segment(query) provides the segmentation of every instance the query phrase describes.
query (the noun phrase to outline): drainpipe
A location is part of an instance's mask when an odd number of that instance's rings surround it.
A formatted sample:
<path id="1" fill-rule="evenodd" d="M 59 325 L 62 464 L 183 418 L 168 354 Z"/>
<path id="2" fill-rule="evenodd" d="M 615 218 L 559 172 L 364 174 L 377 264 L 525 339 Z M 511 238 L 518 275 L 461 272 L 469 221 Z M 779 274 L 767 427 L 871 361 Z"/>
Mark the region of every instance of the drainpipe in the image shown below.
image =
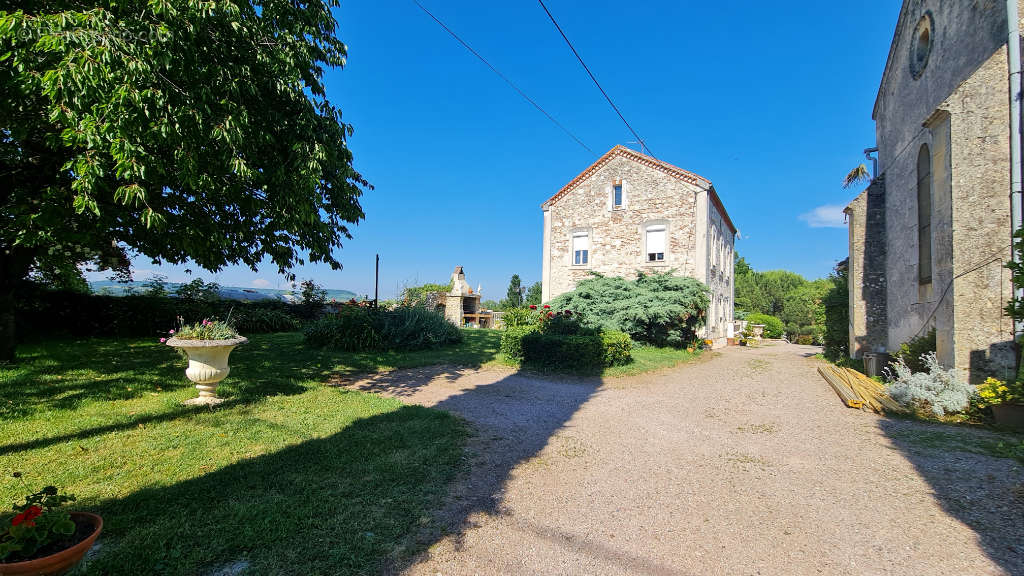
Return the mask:
<path id="1" fill-rule="evenodd" d="M 872 162 L 872 171 L 871 175 L 873 181 L 877 176 L 877 169 L 878 157 L 870 155 L 879 151 L 878 147 L 872 147 L 864 150 L 865 158 Z"/>
<path id="2" fill-rule="evenodd" d="M 1024 224 L 1022 213 L 1022 171 L 1021 148 L 1021 56 L 1019 22 L 1018 0 L 1007 0 L 1006 5 L 1008 24 L 1008 55 L 1011 140 L 1010 144 L 1011 184 L 1010 195 L 1013 239 Z M 1015 295 L 1019 300 L 1024 294 L 1024 286 L 1014 286 Z M 1024 327 L 1019 321 L 1015 326 L 1015 335 L 1020 336 L 1024 331 Z M 1012 250 L 1012 256 L 1015 262 L 1021 262 L 1016 250 Z"/>

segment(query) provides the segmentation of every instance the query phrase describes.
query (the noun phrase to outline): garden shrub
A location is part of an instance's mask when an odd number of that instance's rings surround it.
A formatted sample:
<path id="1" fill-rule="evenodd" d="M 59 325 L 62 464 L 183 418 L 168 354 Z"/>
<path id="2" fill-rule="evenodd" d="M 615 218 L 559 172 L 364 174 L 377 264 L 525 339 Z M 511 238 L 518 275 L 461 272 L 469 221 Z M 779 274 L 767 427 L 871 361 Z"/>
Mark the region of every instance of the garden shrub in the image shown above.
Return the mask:
<path id="1" fill-rule="evenodd" d="M 887 389 L 891 397 L 903 406 L 916 410 L 929 411 L 941 418 L 947 413 L 964 411 L 975 397 L 978 391 L 972 386 L 959 380 L 954 370 L 943 368 L 938 362 L 934 352 L 927 352 L 920 359 L 926 370 L 914 373 L 903 358 L 899 358 L 886 369 L 891 381 Z"/>
<path id="2" fill-rule="evenodd" d="M 582 316 L 568 311 L 555 313 L 549 312 L 542 314 L 538 321 L 541 332 L 546 334 L 563 335 L 577 335 L 583 333 L 591 334 L 596 334 L 596 330 L 584 327 L 582 321 Z"/>
<path id="3" fill-rule="evenodd" d="M 284 332 L 293 331 L 299 329 L 299 323 L 294 317 L 280 310 L 253 308 L 239 310 L 232 315 L 232 324 L 241 334 L 250 334 Z"/>
<path id="4" fill-rule="evenodd" d="M 521 360 L 523 357 L 522 338 L 528 334 L 534 333 L 539 331 L 539 326 L 535 324 L 525 324 L 506 328 L 502 336 L 500 348 L 501 352 L 506 358 L 514 360 Z"/>
<path id="5" fill-rule="evenodd" d="M 505 327 L 509 328 L 535 324 L 539 315 L 537 311 L 524 307 L 520 308 L 512 308 L 505 310 L 501 317 Z"/>
<path id="6" fill-rule="evenodd" d="M 605 352 L 601 337 L 595 334 L 579 335 L 547 334 L 532 332 L 523 336 L 522 341 L 523 364 L 528 366 L 547 369 L 587 372 L 599 370 L 604 364 Z"/>
<path id="7" fill-rule="evenodd" d="M 361 351 L 379 349 L 384 348 L 384 341 L 380 334 L 375 330 L 372 316 L 367 309 L 355 307 L 346 307 L 335 314 L 325 315 L 309 323 L 304 330 L 304 340 L 306 344 L 315 347 L 347 351 Z"/>
<path id="8" fill-rule="evenodd" d="M 394 310 L 378 309 L 360 306 L 343 306 L 337 313 L 326 315 L 310 323 L 304 332 L 305 342 L 310 346 L 349 351 L 384 350 L 419 350 L 437 348 L 444 345 L 463 341 L 462 331 L 438 313 L 421 307 L 398 307 Z"/>
<path id="9" fill-rule="evenodd" d="M 661 346 L 685 347 L 697 340 L 697 331 L 704 323 L 709 301 L 707 286 L 692 278 L 674 276 L 671 271 L 661 274 L 638 274 L 634 280 L 616 277 L 606 277 L 596 274 L 579 282 L 573 291 L 558 296 L 551 304 L 552 309 L 567 310 L 584 314 L 584 325 L 604 331 L 619 331 L 629 334 L 633 340 Z"/>
<path id="10" fill-rule="evenodd" d="M 765 326 L 762 335 L 763 337 L 772 339 L 781 338 L 785 330 L 782 320 L 774 316 L 757 313 L 747 314 L 748 327 L 756 324 Z"/>
<path id="11" fill-rule="evenodd" d="M 892 355 L 894 360 L 902 360 L 909 369 L 913 372 L 922 372 L 926 370 L 927 366 L 924 359 L 925 355 L 936 351 L 936 332 L 933 327 L 927 334 L 915 337 L 900 345 L 900 349 Z"/>
<path id="12" fill-rule="evenodd" d="M 609 331 L 601 333 L 602 344 L 604 351 L 604 366 L 613 366 L 629 364 L 632 360 L 632 341 L 627 333 L 616 331 Z"/>

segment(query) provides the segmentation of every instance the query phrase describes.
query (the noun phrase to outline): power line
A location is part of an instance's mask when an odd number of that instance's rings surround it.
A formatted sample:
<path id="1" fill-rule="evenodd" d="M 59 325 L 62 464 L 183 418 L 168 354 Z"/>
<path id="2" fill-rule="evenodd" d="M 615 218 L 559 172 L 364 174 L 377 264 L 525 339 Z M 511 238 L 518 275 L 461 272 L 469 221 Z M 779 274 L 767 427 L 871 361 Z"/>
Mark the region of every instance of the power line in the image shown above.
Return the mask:
<path id="1" fill-rule="evenodd" d="M 597 156 L 595 152 L 584 143 L 574 134 L 559 122 L 519 88 L 508 78 L 463 40 L 452 30 L 439 19 L 435 16 L 417 0 L 412 0 L 417 6 L 471 53 L 489 68 L 523 98 L 533 106 L 577 143 L 591 154 Z"/>
<path id="2" fill-rule="evenodd" d="M 646 150 L 647 155 L 655 156 L 650 151 L 644 141 L 628 122 L 598 81 L 575 48 L 542 0 L 538 0 L 547 15 L 569 47 L 572 52 L 585 70 L 601 93 L 616 113 L 640 144 L 642 153 Z"/>

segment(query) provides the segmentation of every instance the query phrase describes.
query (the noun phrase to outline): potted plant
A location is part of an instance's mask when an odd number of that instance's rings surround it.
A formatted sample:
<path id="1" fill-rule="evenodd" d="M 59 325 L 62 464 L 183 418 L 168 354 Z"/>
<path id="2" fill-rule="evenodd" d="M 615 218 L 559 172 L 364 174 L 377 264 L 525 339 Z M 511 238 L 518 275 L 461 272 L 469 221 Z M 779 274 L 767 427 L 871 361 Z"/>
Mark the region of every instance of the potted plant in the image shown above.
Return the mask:
<path id="1" fill-rule="evenodd" d="M 65 574 L 77 565 L 92 546 L 102 529 L 102 519 L 98 515 L 81 512 L 69 512 L 63 508 L 64 503 L 75 501 L 75 496 L 61 494 L 55 486 L 47 486 L 41 490 L 27 495 L 23 504 L 14 504 L 12 513 L 0 515 L 0 576 L 57 576 Z M 13 476 L 20 479 L 22 474 L 15 472 Z"/>
<path id="2" fill-rule="evenodd" d="M 1011 382 L 1005 383 L 990 376 L 985 382 L 977 387 L 978 397 L 977 402 L 980 408 L 990 407 L 996 424 L 1007 428 L 1024 429 L 1024 383 L 1018 382 Z"/>
<path id="3" fill-rule="evenodd" d="M 234 348 L 247 342 L 247 338 L 240 336 L 228 322 L 204 320 L 191 325 L 180 325 L 179 329 L 169 331 L 171 338 L 161 338 L 161 342 L 184 351 L 188 358 L 188 366 L 185 372 L 188 379 L 196 384 L 200 396 L 185 401 L 185 405 L 216 405 L 224 400 L 216 396 L 217 386 L 229 373 L 228 357 Z"/>

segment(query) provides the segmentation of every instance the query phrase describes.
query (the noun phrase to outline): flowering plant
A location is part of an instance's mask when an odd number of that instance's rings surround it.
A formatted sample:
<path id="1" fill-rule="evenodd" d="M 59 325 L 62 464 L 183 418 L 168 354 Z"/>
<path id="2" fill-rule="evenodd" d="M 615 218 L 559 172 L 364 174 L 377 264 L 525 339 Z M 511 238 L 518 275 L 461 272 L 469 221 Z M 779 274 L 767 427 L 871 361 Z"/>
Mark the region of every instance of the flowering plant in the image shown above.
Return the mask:
<path id="1" fill-rule="evenodd" d="M 230 323 L 230 313 L 227 321 L 222 321 L 205 319 L 200 322 L 188 325 L 184 324 L 182 318 L 178 316 L 179 326 L 177 330 L 171 329 L 168 334 L 170 338 L 172 336 L 182 340 L 218 340 L 238 338 L 239 334 Z M 160 338 L 160 342 L 166 342 L 168 338 Z"/>
<path id="2" fill-rule="evenodd" d="M 0 515 L 0 563 L 9 562 L 17 562 L 32 559 L 37 552 L 49 545 L 72 536 L 76 530 L 76 526 L 67 511 L 61 508 L 64 503 L 75 500 L 74 495 L 61 495 L 55 486 L 46 486 L 41 490 L 27 495 L 23 504 L 13 505 L 14 514 Z M 13 477 L 20 479 L 22 474 L 15 472 Z"/>
<path id="3" fill-rule="evenodd" d="M 1017 382 L 1004 382 L 989 376 L 982 384 L 977 386 L 978 397 L 975 403 L 979 408 L 983 408 L 994 405 L 1010 403 L 1017 403 L 1024 402 L 1024 384 Z"/>

